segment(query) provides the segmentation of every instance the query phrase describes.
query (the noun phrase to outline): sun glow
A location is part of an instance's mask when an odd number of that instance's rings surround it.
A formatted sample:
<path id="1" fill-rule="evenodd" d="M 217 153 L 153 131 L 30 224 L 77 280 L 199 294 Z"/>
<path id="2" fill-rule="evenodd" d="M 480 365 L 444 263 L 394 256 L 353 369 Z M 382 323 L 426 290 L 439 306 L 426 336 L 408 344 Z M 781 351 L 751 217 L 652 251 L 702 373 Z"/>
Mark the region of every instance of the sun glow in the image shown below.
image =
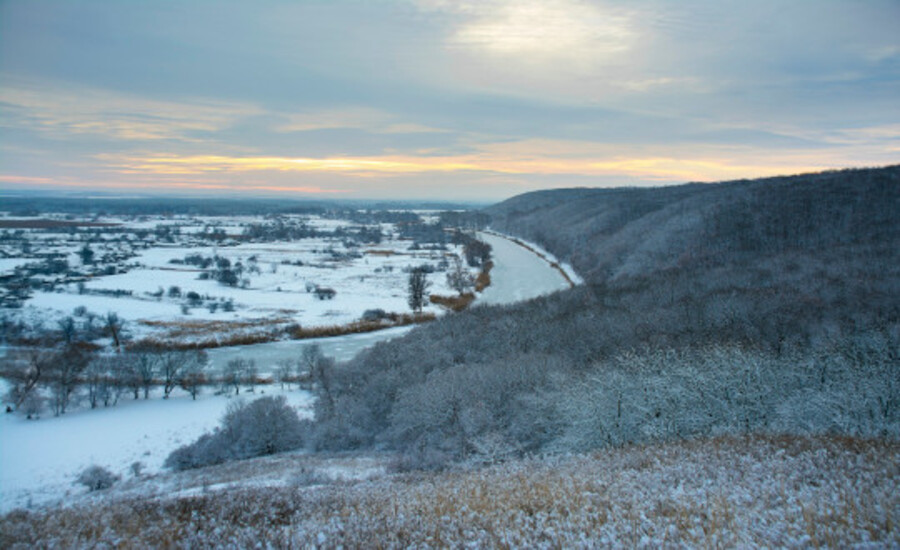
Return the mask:
<path id="1" fill-rule="evenodd" d="M 230 173 L 262 172 L 339 174 L 354 177 L 363 177 L 435 173 L 474 172 L 519 175 L 546 175 L 615 176 L 646 179 L 652 181 L 709 181 L 753 175 L 762 176 L 817 170 L 826 167 L 801 159 L 787 159 L 783 162 L 759 163 L 757 159 L 709 158 L 683 158 L 676 156 L 660 156 L 584 155 L 576 157 L 540 156 L 528 151 L 515 154 L 507 149 L 487 150 L 469 155 L 426 157 L 405 156 L 312 158 L 304 157 L 200 155 L 162 155 L 142 157 L 121 157 L 103 154 L 102 158 L 115 172 L 126 175 L 190 176 Z"/>

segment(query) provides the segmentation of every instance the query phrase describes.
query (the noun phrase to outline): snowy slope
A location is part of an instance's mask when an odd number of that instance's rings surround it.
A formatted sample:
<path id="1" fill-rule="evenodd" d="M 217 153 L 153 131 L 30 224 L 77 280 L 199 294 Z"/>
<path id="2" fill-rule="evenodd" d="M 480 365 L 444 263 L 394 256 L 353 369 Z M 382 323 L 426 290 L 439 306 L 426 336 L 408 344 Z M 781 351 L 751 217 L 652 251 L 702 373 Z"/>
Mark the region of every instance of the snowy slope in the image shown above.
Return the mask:
<path id="1" fill-rule="evenodd" d="M 30 421 L 7 413 L 0 417 L 0 513 L 14 508 L 47 503 L 64 498 L 69 494 L 86 492 L 84 487 L 73 485 L 73 481 L 82 470 L 92 464 L 103 466 L 124 479 L 130 477 L 129 466 L 136 461 L 142 462 L 147 475 L 159 472 L 165 459 L 172 450 L 194 440 L 217 425 L 232 398 L 209 394 L 200 396 L 195 403 L 183 392 L 176 392 L 166 401 L 157 396 L 145 401 L 125 398 L 114 408 L 76 411 L 60 417 Z M 284 392 L 290 404 L 296 407 L 302 417 L 311 416 L 312 395 L 303 391 Z M 267 395 L 282 393 L 276 388 L 264 388 Z M 259 388 L 255 394 L 246 395 L 249 400 L 261 396 Z"/>

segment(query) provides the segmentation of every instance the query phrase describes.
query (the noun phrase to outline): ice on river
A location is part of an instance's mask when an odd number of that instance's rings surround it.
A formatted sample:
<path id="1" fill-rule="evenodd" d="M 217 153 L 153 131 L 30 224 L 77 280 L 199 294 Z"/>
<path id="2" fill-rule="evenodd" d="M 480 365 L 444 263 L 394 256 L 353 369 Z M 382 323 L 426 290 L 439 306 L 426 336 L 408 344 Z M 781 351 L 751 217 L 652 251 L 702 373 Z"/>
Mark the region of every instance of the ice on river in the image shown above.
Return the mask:
<path id="1" fill-rule="evenodd" d="M 569 288 L 569 283 L 562 274 L 547 261 L 526 248 L 504 237 L 487 233 L 480 233 L 479 237 L 492 247 L 492 256 L 495 265 L 491 272 L 492 284 L 484 290 L 478 301 L 487 304 L 507 304 L 525 300 Z"/>

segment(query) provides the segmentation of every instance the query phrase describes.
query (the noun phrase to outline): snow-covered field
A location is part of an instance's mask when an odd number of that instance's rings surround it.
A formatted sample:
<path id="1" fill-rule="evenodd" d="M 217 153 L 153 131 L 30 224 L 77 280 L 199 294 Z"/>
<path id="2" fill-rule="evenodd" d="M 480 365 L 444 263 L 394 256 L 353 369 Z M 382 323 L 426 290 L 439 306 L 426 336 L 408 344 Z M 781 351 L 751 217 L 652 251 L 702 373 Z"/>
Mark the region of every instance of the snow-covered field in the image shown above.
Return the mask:
<path id="1" fill-rule="evenodd" d="M 146 475 L 160 474 L 163 461 L 170 452 L 216 426 L 229 401 L 228 397 L 202 394 L 195 403 L 182 390 L 176 390 L 168 401 L 156 396 L 146 401 L 123 397 L 116 407 L 95 410 L 79 409 L 54 419 L 48 415 L 38 420 L 26 420 L 19 415 L 5 414 L 0 420 L 0 511 L 63 500 L 84 492 L 84 487 L 72 485 L 79 472 L 91 464 L 98 464 L 125 478 L 130 476 L 130 466 L 141 461 Z M 481 299 L 489 303 L 508 303 L 565 288 L 568 284 L 547 262 L 508 240 L 490 235 L 495 266 L 492 275 L 492 284 Z M 270 372 L 278 361 L 298 359 L 305 346 L 318 344 L 325 355 L 344 361 L 374 343 L 408 333 L 413 327 L 398 327 L 377 332 L 297 341 L 280 341 L 257 345 L 216 348 L 208 352 L 212 367 L 220 366 L 235 358 L 254 359 L 261 373 Z M 68 311 L 80 304 L 101 312 L 126 303 L 127 298 L 63 293 L 38 293 L 32 300 L 44 307 Z M 166 266 L 168 255 L 154 250 L 143 257 L 148 269 L 140 276 L 128 274 L 110 277 L 118 287 L 132 281 L 135 289 L 148 282 L 141 279 L 155 266 Z M 148 317 L 170 315 L 176 306 L 163 301 L 134 299 L 136 311 Z M 309 415 L 310 394 L 295 390 L 285 393 L 303 415 Z M 194 279 L 168 278 L 172 272 L 159 270 L 148 280 L 160 285 L 186 283 Z M 380 307 L 361 294 L 366 291 L 376 293 L 375 285 L 363 285 L 358 298 L 361 308 Z M 282 391 L 272 386 L 263 388 L 270 395 Z M 307 298 L 305 291 L 289 295 Z M 179 250 L 173 255 L 183 257 L 185 251 Z M 106 284 L 102 278 L 91 285 Z M 235 296 L 249 291 L 237 289 Z"/>
<path id="2" fill-rule="evenodd" d="M 25 230 L 24 236 L 0 241 L 0 274 L 12 274 L 16 268 L 46 261 L 29 255 L 57 256 L 69 266 L 58 273 L 31 277 L 46 283 L 33 291 L 20 308 L 3 311 L 5 317 L 51 326 L 80 307 L 100 317 L 112 311 L 125 321 L 133 338 L 152 336 L 168 341 L 173 324 L 203 321 L 225 322 L 251 320 L 283 326 L 294 323 L 304 327 L 344 325 L 359 320 L 366 310 L 377 309 L 397 313 L 408 312 L 407 272 L 425 264 L 436 270 L 428 276 L 431 294 L 454 295 L 443 272 L 453 255 L 461 256 L 461 247 L 447 243 L 419 247 L 394 224 L 365 225 L 310 215 L 285 217 L 288 223 L 301 224 L 320 233 L 314 236 L 284 240 L 246 238 L 244 231 L 267 220 L 241 216 L 218 218 L 154 217 L 150 219 L 106 218 L 99 220 L 117 224 L 98 233 L 69 233 L 46 229 Z M 224 261 L 237 276 L 233 284 L 224 284 L 210 276 L 217 264 L 201 266 L 186 260 L 190 257 Z M 360 236 L 360 229 L 382 232 L 380 243 Z M 323 299 L 313 290 L 319 287 L 333 290 L 332 298 Z M 443 308 L 426 302 L 424 313 L 442 314 Z M 90 264 L 80 254 L 86 246 L 94 254 Z M 209 238 L 210 232 L 220 232 L 218 241 Z"/>
<path id="3" fill-rule="evenodd" d="M 165 459 L 171 451 L 194 440 L 217 426 L 232 397 L 203 394 L 194 402 L 186 393 L 176 392 L 165 401 L 159 391 L 148 400 L 132 400 L 125 398 L 112 408 L 74 411 L 59 417 L 47 417 L 32 422 L 11 414 L 4 414 L 0 420 L 0 511 L 63 500 L 85 491 L 85 487 L 72 484 L 80 472 L 90 465 L 100 465 L 125 479 L 131 476 L 131 464 L 141 462 L 144 473 L 153 474 L 160 472 Z M 245 399 L 260 397 L 263 390 L 266 395 L 284 394 L 301 416 L 309 416 L 312 396 L 306 391 L 283 391 L 275 387 L 258 388 L 253 394 L 243 394 Z"/>

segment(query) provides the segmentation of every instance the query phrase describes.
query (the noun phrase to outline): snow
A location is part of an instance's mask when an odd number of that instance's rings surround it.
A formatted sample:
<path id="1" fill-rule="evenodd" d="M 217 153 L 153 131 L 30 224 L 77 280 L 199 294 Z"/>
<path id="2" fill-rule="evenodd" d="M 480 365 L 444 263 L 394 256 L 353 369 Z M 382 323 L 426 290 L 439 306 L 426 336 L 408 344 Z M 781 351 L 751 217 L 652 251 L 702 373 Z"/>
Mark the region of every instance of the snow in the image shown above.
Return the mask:
<path id="1" fill-rule="evenodd" d="M 584 284 L 583 278 L 575 272 L 574 268 L 568 263 L 559 261 L 554 255 L 536 243 L 515 237 L 515 240 L 525 245 L 533 250 L 538 254 L 544 257 L 548 263 L 556 263 L 566 274 L 571 281 L 576 285 Z"/>
<path id="2" fill-rule="evenodd" d="M 17 267 L 21 266 L 34 261 L 33 259 L 29 258 L 0 258 L 0 274 L 5 275 L 14 272 Z"/>
<path id="3" fill-rule="evenodd" d="M 481 238 L 491 244 L 494 267 L 491 272 L 492 284 L 478 297 L 478 302 L 489 304 L 506 304 L 569 288 L 569 284 L 549 262 L 510 240 L 494 234 L 480 234 Z M 262 344 L 216 348 L 208 351 L 211 364 L 215 367 L 224 366 L 229 360 L 241 357 L 254 359 L 261 372 L 266 372 L 281 360 L 296 360 L 307 345 L 319 345 L 324 355 L 332 357 L 339 361 L 349 360 L 363 349 L 379 341 L 401 336 L 412 330 L 414 326 L 406 326 L 368 333 L 329 338 L 270 342 Z M 543 252 L 551 262 L 555 261 L 548 253 Z"/>
<path id="4" fill-rule="evenodd" d="M 246 306 L 235 313 L 210 313 L 204 308 L 194 308 L 189 319 L 254 319 L 293 307 L 304 323 L 328 318 L 328 325 L 356 319 L 364 309 L 405 310 L 405 286 L 397 287 L 403 266 L 428 260 L 425 255 L 371 255 L 335 270 L 279 265 L 277 273 L 270 273 L 269 263 L 291 258 L 313 259 L 311 249 L 329 244 L 311 239 L 300 243 L 271 243 L 217 249 L 214 253 L 245 261 L 251 255 L 259 255 L 262 273 L 254 277 L 251 289 L 231 289 L 210 281 L 197 281 L 195 271 L 173 269 L 168 260 L 195 253 L 212 254 L 213 248 L 156 247 L 142 252 L 137 260 L 145 266 L 120 275 L 96 278 L 87 284 L 88 290 L 132 289 L 134 296 L 117 297 L 75 292 L 36 292 L 27 305 L 33 315 L 54 311 L 70 314 L 78 305 L 100 314 L 112 311 L 127 319 L 180 319 L 180 300 L 150 298 L 145 292 L 176 285 L 185 293 L 190 290 L 231 298 Z M 131 463 L 141 461 L 147 474 L 158 474 L 168 453 L 215 428 L 230 399 L 206 393 L 195 402 L 179 389 L 168 399 L 132 400 L 125 396 L 114 408 L 72 411 L 59 418 L 47 417 L 31 421 L 9 413 L 0 418 L 0 511 L 52 502 L 85 491 L 72 483 L 85 467 L 96 463 L 127 479 Z M 480 303 L 511 303 L 569 287 L 567 281 L 548 261 L 512 241 L 496 235 L 481 234 L 493 248 L 492 284 L 479 298 Z M 212 349 L 207 352 L 214 369 L 237 357 L 252 358 L 262 374 L 268 372 L 281 360 L 297 360 L 306 346 L 318 343 L 324 354 L 343 362 L 374 343 L 406 334 L 415 327 L 409 326 L 362 334 Z M 317 280 L 340 291 L 333 301 L 319 301 L 300 289 L 309 277 L 300 270 L 314 269 Z M 308 416 L 312 397 L 304 391 L 286 392 L 291 404 Z M 442 273 L 431 274 L 432 292 L 450 294 Z M 375 273 L 375 267 L 394 266 L 394 273 Z M 408 245 L 399 242 L 377 246 L 381 250 Z M 281 393 L 281 389 L 265 387 L 266 394 Z M 128 329 L 136 331 L 138 324 L 131 322 Z M 280 283 L 286 292 L 272 290 Z"/>
<path id="5" fill-rule="evenodd" d="M 41 310 L 52 310 L 71 315 L 74 308 L 84 306 L 87 310 L 101 315 L 110 312 L 114 312 L 124 319 L 147 318 L 172 318 L 180 316 L 180 305 L 173 303 L 159 302 L 147 298 L 133 297 L 118 297 L 98 295 L 57 292 L 47 292 L 39 291 L 34 293 L 28 303 L 29 307 Z"/>
<path id="6" fill-rule="evenodd" d="M 18 415 L 4 414 L 0 422 L 0 513 L 18 507 L 45 504 L 67 496 L 84 492 L 84 487 L 72 485 L 78 474 L 88 466 L 96 464 L 107 468 L 124 479 L 131 475 L 129 470 L 132 463 L 139 461 L 144 464 L 144 472 L 151 475 L 160 472 L 165 459 L 171 451 L 194 440 L 217 425 L 232 397 L 203 394 L 194 402 L 187 394 L 176 392 L 166 400 L 157 395 L 148 400 L 135 400 L 125 397 L 113 408 L 73 411 L 62 416 L 28 420 Z M 275 387 L 260 388 L 253 394 L 241 393 L 249 399 L 260 397 L 263 390 L 267 395 L 283 393 L 303 418 L 311 415 L 312 395 L 304 391 L 283 392 Z"/>
<path id="7" fill-rule="evenodd" d="M 507 238 L 491 233 L 479 233 L 479 238 L 491 245 L 494 267 L 491 272 L 491 285 L 484 290 L 478 301 L 485 304 L 505 304 L 529 299 L 546 294 L 570 288 L 569 284 L 559 271 L 552 267 L 548 261 L 540 257 L 533 252 Z"/>
<path id="8" fill-rule="evenodd" d="M 345 248 L 342 240 L 328 237 L 303 239 L 289 242 L 246 243 L 235 246 L 183 246 L 191 239 L 183 236 L 182 243 L 175 245 L 156 245 L 138 252 L 137 256 L 128 260 L 128 272 L 92 278 L 85 283 L 86 292 L 80 294 L 76 285 L 70 284 L 51 293 L 37 291 L 17 315 L 30 320 L 53 321 L 71 313 L 75 307 L 82 306 L 95 313 L 115 312 L 134 329 L 140 321 L 225 320 L 270 318 L 299 323 L 303 326 L 333 326 L 358 321 L 366 309 L 380 309 L 397 313 L 408 311 L 405 269 L 425 263 L 435 265 L 444 259 L 445 251 L 409 251 L 410 242 L 387 238 L 381 243 L 371 247 Z M 191 255 L 219 256 L 244 266 L 242 278 L 247 280 L 247 288 L 225 286 L 212 279 L 199 280 L 200 270 L 191 265 L 176 263 Z M 444 295 L 452 294 L 443 273 L 437 272 L 430 276 L 431 292 Z M 335 289 L 337 293 L 331 300 L 320 300 L 306 289 L 310 284 Z M 188 292 L 195 292 L 203 298 L 203 306 L 191 307 L 187 315 L 181 312 Z M 310 225 L 329 229 L 350 224 L 343 220 L 312 219 Z M 235 313 L 225 312 L 220 306 L 214 313 L 207 307 L 212 304 L 219 305 L 226 301 L 234 303 Z M 79 246 L 68 246 L 70 264 L 81 265 L 74 252 Z M 250 223 L 259 219 L 225 218 L 239 230 L 239 222 Z M 442 314 L 442 307 L 428 304 L 423 310 L 427 313 Z M 182 296 L 171 297 L 166 292 L 172 287 L 179 287 Z M 335 260 L 330 251 L 354 254 Z M 460 253 L 459 247 L 449 247 L 446 253 Z M 163 295 L 157 298 L 150 295 L 161 290 Z M 115 297 L 112 292 L 130 292 Z M 374 250 L 388 253 L 368 253 Z M 135 336 L 145 336 L 146 330 Z"/>

